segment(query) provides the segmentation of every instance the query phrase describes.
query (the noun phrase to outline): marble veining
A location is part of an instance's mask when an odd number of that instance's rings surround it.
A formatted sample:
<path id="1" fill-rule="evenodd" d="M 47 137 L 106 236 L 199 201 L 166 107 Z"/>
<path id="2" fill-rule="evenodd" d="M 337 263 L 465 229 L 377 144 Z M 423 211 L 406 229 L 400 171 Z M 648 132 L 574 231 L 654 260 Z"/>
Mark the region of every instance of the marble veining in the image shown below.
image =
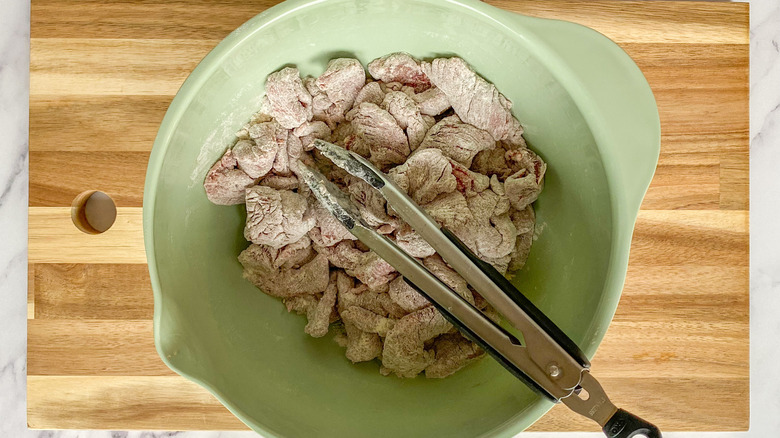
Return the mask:
<path id="1" fill-rule="evenodd" d="M 258 436 L 250 432 L 62 431 L 33 431 L 26 428 L 26 332 L 28 151 L 29 29 L 29 0 L 2 0 L 0 19 L 0 437 L 75 438 L 246 438 Z M 750 271 L 751 321 L 751 425 L 749 433 L 666 433 L 667 438 L 745 438 L 778 436 L 780 428 L 780 366 L 780 350 L 777 346 L 780 330 L 780 233 L 776 218 L 780 217 L 780 179 L 777 171 L 780 167 L 780 2 L 773 0 L 751 1 L 750 147 L 751 263 Z M 604 435 L 596 433 L 528 433 L 521 436 L 531 438 L 593 438 Z"/>

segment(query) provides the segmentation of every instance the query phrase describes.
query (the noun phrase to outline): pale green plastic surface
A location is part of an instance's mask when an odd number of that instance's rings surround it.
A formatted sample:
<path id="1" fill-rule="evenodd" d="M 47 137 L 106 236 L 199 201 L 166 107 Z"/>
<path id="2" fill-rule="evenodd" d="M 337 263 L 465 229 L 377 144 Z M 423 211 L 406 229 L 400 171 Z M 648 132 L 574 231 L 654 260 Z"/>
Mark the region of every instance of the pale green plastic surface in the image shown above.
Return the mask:
<path id="1" fill-rule="evenodd" d="M 340 56 L 358 57 L 363 63 L 393 51 L 407 51 L 420 58 L 460 55 L 515 103 L 513 111 L 526 127 L 526 139 L 549 164 L 545 190 L 536 205 L 540 238 L 534 243 L 528 264 L 517 276 L 519 287 L 591 357 L 613 316 L 625 278 L 630 240 L 639 205 L 654 172 L 659 152 L 660 130 L 655 100 L 641 72 L 626 54 L 601 34 L 575 24 L 519 16 L 475 1 L 409 0 L 374 1 L 331 0 L 327 1 L 287 1 L 257 16 L 232 33 L 202 61 L 180 89 L 163 121 L 150 158 L 144 197 L 144 237 L 155 297 L 154 331 L 157 348 L 167 366 L 210 389 L 234 414 L 262 435 L 277 437 L 510 437 L 535 422 L 550 406 L 488 358 L 444 380 L 382 378 L 375 363 L 352 365 L 331 338 L 314 339 L 303 333 L 305 318 L 287 313 L 280 301 L 262 294 L 242 278 L 236 255 L 247 245 L 241 233 L 244 217 L 243 206 L 221 207 L 208 203 L 201 184 L 206 171 L 231 141 L 232 136 L 258 106 L 266 75 L 286 65 L 296 64 L 304 75 L 321 73 L 329 59 Z"/>

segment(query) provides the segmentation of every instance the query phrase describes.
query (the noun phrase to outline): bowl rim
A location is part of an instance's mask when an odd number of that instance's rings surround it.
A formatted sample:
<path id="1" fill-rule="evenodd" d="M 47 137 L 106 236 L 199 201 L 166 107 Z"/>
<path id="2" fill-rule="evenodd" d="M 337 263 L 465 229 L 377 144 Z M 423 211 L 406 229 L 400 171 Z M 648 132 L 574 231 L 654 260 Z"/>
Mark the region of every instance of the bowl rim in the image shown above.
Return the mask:
<path id="1" fill-rule="evenodd" d="M 604 293 L 589 330 L 596 326 L 595 335 L 589 344 L 581 347 L 588 357 L 592 357 L 601 341 L 617 307 L 628 267 L 628 255 L 634 224 L 638 216 L 639 206 L 652 178 L 660 151 L 660 122 L 652 93 L 646 79 L 631 58 L 616 44 L 595 30 L 578 24 L 560 20 L 529 17 L 474 0 L 446 0 L 435 3 L 476 13 L 521 40 L 532 55 L 548 69 L 570 96 L 583 115 L 598 145 L 611 140 L 598 137 L 606 124 L 583 83 L 566 59 L 541 37 L 538 31 L 544 28 L 560 30 L 564 27 L 600 41 L 604 49 L 619 57 L 616 62 L 628 70 L 626 81 L 645 87 L 650 100 L 643 104 L 654 107 L 656 120 L 649 144 L 655 146 L 650 155 L 655 155 L 655 163 L 637 181 L 632 191 L 615 185 L 606 169 L 613 219 L 613 235 L 611 251 L 618 259 L 609 261 L 610 270 L 615 269 L 622 272 L 614 287 L 619 291 L 613 298 Z M 162 291 L 154 248 L 154 209 L 161 170 L 172 137 L 185 111 L 199 89 L 236 47 L 279 20 L 308 7 L 327 2 L 332 0 L 287 0 L 263 11 L 233 31 L 202 59 L 185 80 L 172 101 L 161 123 L 150 154 L 144 186 L 143 209 L 143 236 L 154 299 L 153 330 L 156 350 L 164 363 L 175 372 L 205 388 L 219 400 L 230 412 L 255 431 L 269 437 L 284 438 L 283 434 L 254 421 L 250 415 L 231 402 L 226 394 L 202 377 L 182 371 L 170 361 L 161 340 L 164 329 L 162 321 L 163 309 Z M 514 436 L 535 422 L 554 405 L 544 400 L 531 405 L 486 434 L 493 436 Z M 617 208 L 615 203 L 634 199 L 627 208 Z M 411 0 L 431 3 L 433 0 Z M 527 418 L 518 421 L 521 413 Z"/>

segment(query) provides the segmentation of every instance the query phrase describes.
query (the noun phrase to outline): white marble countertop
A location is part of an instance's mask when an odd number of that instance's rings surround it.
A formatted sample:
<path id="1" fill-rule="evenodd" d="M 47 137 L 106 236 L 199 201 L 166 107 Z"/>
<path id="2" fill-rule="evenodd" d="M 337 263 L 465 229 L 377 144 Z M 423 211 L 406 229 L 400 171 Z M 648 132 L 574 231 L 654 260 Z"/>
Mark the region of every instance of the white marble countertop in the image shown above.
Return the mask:
<path id="1" fill-rule="evenodd" d="M 751 2 L 750 19 L 750 112 L 750 206 L 750 257 L 751 415 L 749 433 L 666 433 L 669 438 L 766 438 L 780 436 L 780 344 L 780 239 L 776 218 L 780 217 L 780 180 L 776 169 L 780 169 L 780 0 L 756 0 Z M 26 428 L 26 333 L 28 153 L 29 30 L 30 16 L 29 0 L 0 0 L 0 160 L 0 437 L 81 438 L 149 438 L 176 436 L 186 438 L 246 438 L 258 436 L 250 432 L 181 432 L 31 431 Z M 527 433 L 520 436 L 531 438 L 579 438 L 604 436 L 599 433 Z"/>

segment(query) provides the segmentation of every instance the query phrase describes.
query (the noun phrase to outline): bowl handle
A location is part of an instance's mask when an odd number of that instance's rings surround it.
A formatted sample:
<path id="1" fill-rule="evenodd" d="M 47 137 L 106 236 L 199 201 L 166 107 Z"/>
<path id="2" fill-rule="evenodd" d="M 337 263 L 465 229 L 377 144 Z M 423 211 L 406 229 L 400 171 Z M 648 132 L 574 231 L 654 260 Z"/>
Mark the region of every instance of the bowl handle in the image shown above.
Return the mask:
<path id="1" fill-rule="evenodd" d="M 610 39 L 594 30 L 578 24 L 564 21 L 529 17 L 514 13 L 502 11 L 516 27 L 518 34 L 529 42 L 539 60 L 548 67 L 572 96 L 592 130 L 608 174 L 613 179 L 609 182 L 618 205 L 626 205 L 635 217 L 655 171 L 660 151 L 660 122 L 656 103 L 647 80 L 629 55 Z"/>

